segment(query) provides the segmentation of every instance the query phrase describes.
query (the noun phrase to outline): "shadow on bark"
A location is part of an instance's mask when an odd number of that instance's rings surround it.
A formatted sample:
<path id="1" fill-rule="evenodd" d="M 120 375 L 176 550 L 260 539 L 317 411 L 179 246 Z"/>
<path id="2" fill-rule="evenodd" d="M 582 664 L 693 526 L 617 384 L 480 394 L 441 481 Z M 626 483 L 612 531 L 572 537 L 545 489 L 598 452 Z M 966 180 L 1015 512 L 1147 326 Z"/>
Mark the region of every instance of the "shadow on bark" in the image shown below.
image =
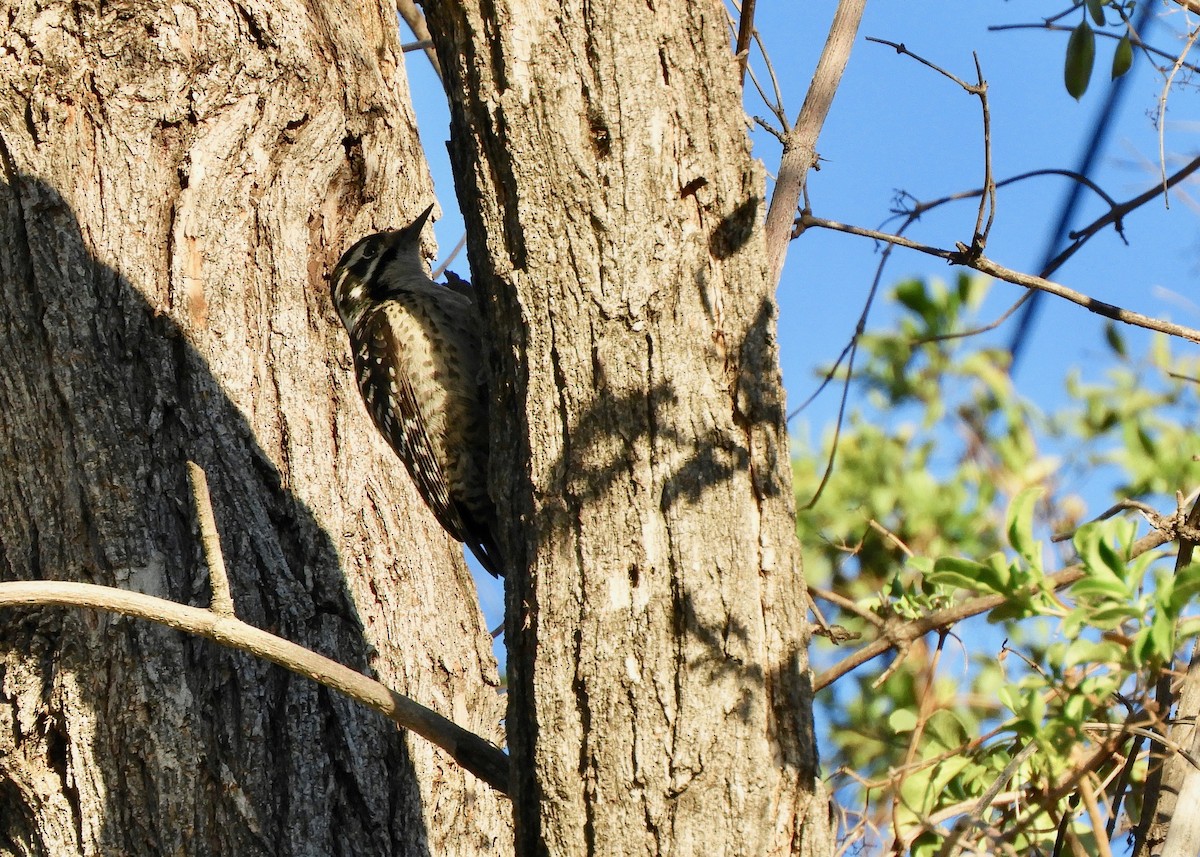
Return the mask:
<path id="1" fill-rule="evenodd" d="M 540 506 L 516 535 L 518 539 L 570 533 L 554 552 L 579 579 L 565 583 L 524 580 L 525 564 L 517 560 L 508 601 L 510 666 L 510 747 L 515 761 L 518 841 L 533 842 L 537 816 L 522 811 L 521 796 L 539 794 L 531 765 L 541 726 L 535 715 L 537 661 L 561 655 L 563 628 L 548 629 L 541 604 L 512 601 L 512 592 L 547 591 L 564 600 L 554 617 L 574 626 L 576 663 L 571 698 L 555 698 L 563 706 L 575 705 L 580 731 L 600 739 L 584 746 L 578 766 L 585 783 L 595 774 L 595 758 L 628 740 L 635 746 L 621 762 L 638 769 L 638 742 L 666 741 L 665 754 L 687 760 L 703 756 L 712 764 L 705 785 L 717 788 L 720 752 L 704 742 L 723 732 L 707 718 L 716 710 L 751 727 L 746 733 L 773 742 L 778 770 L 807 784 L 816 782 L 816 749 L 811 724 L 812 687 L 799 630 L 806 600 L 802 576 L 774 566 L 750 528 L 738 538 L 720 535 L 721 529 L 760 515 L 765 504 L 792 504 L 784 403 L 778 374 L 774 304 L 765 296 L 752 310 L 736 337 L 714 320 L 726 360 L 696 348 L 710 364 L 683 368 L 705 374 L 703 381 L 727 393 L 731 414 L 710 412 L 712 399 L 696 404 L 685 379 L 653 379 L 659 354 L 642 352 L 643 332 L 624 332 L 635 342 L 613 348 L 625 390 L 606 388 L 603 363 L 593 345 L 593 374 L 599 381 L 595 402 L 563 430 L 561 456 L 539 472 L 561 475 L 562 493 L 543 489 Z M 723 260 L 744 248 L 755 225 L 759 199 L 750 199 L 719 222 L 710 235 L 709 253 Z M 653 719 L 663 709 L 678 719 L 653 738 L 640 720 L 637 731 L 617 738 L 595 725 L 595 717 L 640 707 Z M 767 603 L 771 590 L 758 569 L 775 568 L 774 585 L 796 584 L 778 603 Z M 688 304 L 719 315 L 706 301 L 705 278 L 698 272 Z M 796 638 L 775 639 L 764 627 L 763 614 L 776 611 L 775 627 L 797 628 Z M 612 515 L 613 529 L 599 534 L 586 529 L 603 515 Z M 746 543 L 745 555 L 729 557 L 725 549 L 734 542 Z M 694 717 L 698 738 L 682 711 L 705 709 Z M 645 370 L 641 387 L 628 371 L 631 365 Z M 620 732 L 624 714 L 604 722 Z M 780 562 L 799 555 L 780 545 Z M 674 647 L 661 645 L 664 633 L 678 641 Z M 545 576 L 561 573 L 557 567 L 542 567 Z M 581 664 L 577 654 L 600 652 Z M 769 544 L 781 534 L 765 530 Z M 714 546 L 711 556 L 696 545 Z"/>
<path id="2" fill-rule="evenodd" d="M 332 541 L 305 505 L 287 489 L 245 420 L 175 323 L 151 306 L 120 274 L 90 257 L 75 215 L 55 189 L 23 175 L 12 186 L 0 180 L 0 496 L 0 578 L 59 579 L 114 585 L 203 607 L 210 597 L 184 466 L 190 458 L 206 469 L 239 617 L 361 670 L 368 670 L 370 652 Z M 64 855 L 66 846 L 88 841 L 107 854 L 429 855 L 418 784 L 402 737 L 384 718 L 271 665 L 151 624 L 98 613 L 49 609 L 0 613 L 0 853 Z"/>

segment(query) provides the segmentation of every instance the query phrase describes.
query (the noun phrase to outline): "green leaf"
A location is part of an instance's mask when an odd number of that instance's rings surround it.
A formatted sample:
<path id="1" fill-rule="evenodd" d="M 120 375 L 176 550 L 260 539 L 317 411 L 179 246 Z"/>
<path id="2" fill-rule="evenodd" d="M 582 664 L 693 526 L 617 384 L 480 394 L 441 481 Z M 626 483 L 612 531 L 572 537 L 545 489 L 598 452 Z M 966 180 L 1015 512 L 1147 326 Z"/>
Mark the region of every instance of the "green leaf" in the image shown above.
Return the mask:
<path id="1" fill-rule="evenodd" d="M 1096 25 L 1101 27 L 1105 26 L 1104 0 L 1086 0 L 1087 9 Z"/>
<path id="2" fill-rule="evenodd" d="M 914 730 L 917 724 L 917 715 L 916 711 L 910 708 L 898 708 L 892 712 L 888 719 L 889 728 L 895 733 L 899 734 L 908 733 Z"/>
<path id="3" fill-rule="evenodd" d="M 1012 587 L 1011 569 L 1003 554 L 997 552 L 990 555 L 981 567 L 980 576 L 978 583 L 1002 594 L 1009 594 Z"/>
<path id="4" fill-rule="evenodd" d="M 934 857 L 942 851 L 943 837 L 937 835 L 931 832 L 927 831 L 917 836 L 912 842 L 910 846 L 910 854 L 914 857 Z"/>
<path id="5" fill-rule="evenodd" d="M 1111 75 L 1111 79 L 1115 80 L 1128 72 L 1132 64 L 1133 58 L 1132 44 L 1127 34 L 1119 40 L 1113 57 Z"/>
<path id="6" fill-rule="evenodd" d="M 919 279 L 908 279 L 895 287 L 894 294 L 899 303 L 920 315 L 924 315 L 932 305 L 924 281 Z"/>
<path id="7" fill-rule="evenodd" d="M 986 576 L 985 567 L 980 563 L 955 557 L 941 557 L 935 561 L 933 569 L 925 575 L 929 582 L 951 587 L 974 590 L 979 589 L 980 580 Z"/>
<path id="8" fill-rule="evenodd" d="M 1034 508 L 1044 489 L 1038 487 L 1032 487 L 1022 490 L 1010 503 L 1007 513 L 1006 529 L 1010 545 L 1025 559 L 1032 565 L 1040 565 L 1041 557 L 1041 545 L 1033 539 L 1032 529 Z"/>
<path id="9" fill-rule="evenodd" d="M 1151 623 L 1150 634 L 1153 645 L 1157 663 L 1167 663 L 1173 655 L 1175 635 L 1173 622 L 1161 613 L 1156 613 Z"/>
<path id="10" fill-rule="evenodd" d="M 1170 598 L 1169 613 L 1173 616 L 1178 616 L 1200 590 L 1200 563 L 1193 562 L 1179 571 L 1173 579 L 1174 585 Z"/>
<path id="11" fill-rule="evenodd" d="M 1106 323 L 1104 333 L 1107 344 L 1115 354 L 1121 357 L 1127 357 L 1127 350 L 1124 338 L 1118 330 L 1115 324 L 1110 322 Z M 1119 75 L 1114 74 L 1114 78 Z"/>
<path id="12" fill-rule="evenodd" d="M 1010 685 L 1005 685 L 998 688 L 996 692 L 997 696 L 999 702 L 1010 711 L 1016 714 L 1019 704 L 1016 694 L 1016 690 L 1014 686 Z"/>
<path id="13" fill-rule="evenodd" d="M 1085 577 L 1076 582 L 1071 588 L 1072 594 L 1078 598 L 1093 598 L 1099 600 L 1125 601 L 1132 597 L 1132 593 L 1127 585 L 1121 580 L 1113 576 L 1108 576 L 1102 572 L 1095 576 Z"/>
<path id="14" fill-rule="evenodd" d="M 1068 645 L 1062 659 L 1063 666 L 1069 668 L 1084 664 L 1111 664 L 1120 663 L 1123 652 L 1121 646 L 1114 641 L 1103 639 L 1097 641 L 1084 639 L 1075 639 Z"/>
<path id="15" fill-rule="evenodd" d="M 1075 723 L 1081 722 L 1090 710 L 1091 706 L 1089 700 L 1081 694 L 1072 694 L 1065 701 L 1063 705 L 1063 716 L 1069 721 Z"/>
<path id="16" fill-rule="evenodd" d="M 1078 101 L 1087 90 L 1094 64 L 1095 54 L 1095 37 L 1093 29 L 1085 18 L 1071 33 L 1067 47 L 1064 72 L 1064 81 L 1068 93 Z"/>

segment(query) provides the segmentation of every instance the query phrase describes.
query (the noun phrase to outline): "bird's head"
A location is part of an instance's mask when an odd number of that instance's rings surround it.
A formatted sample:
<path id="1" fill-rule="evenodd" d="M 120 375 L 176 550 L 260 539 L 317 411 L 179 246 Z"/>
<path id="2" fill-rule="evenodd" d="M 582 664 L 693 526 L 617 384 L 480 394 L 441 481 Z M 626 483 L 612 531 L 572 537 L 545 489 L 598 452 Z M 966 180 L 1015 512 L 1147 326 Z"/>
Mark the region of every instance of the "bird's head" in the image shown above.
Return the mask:
<path id="1" fill-rule="evenodd" d="M 389 289 L 394 288 L 414 276 L 427 281 L 420 253 L 420 238 L 422 230 L 433 209 L 432 203 L 410 224 L 400 229 L 372 234 L 360 239 L 344 253 L 330 276 L 331 297 L 334 306 L 346 329 L 350 331 L 369 307 L 385 297 Z"/>

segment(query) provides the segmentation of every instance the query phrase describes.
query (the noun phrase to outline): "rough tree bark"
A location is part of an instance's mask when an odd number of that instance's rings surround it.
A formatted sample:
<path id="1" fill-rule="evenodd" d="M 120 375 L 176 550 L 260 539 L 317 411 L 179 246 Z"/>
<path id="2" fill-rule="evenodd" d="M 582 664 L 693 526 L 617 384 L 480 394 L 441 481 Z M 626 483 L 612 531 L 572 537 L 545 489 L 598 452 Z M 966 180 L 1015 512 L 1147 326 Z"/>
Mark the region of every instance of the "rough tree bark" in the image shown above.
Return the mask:
<path id="1" fill-rule="evenodd" d="M 209 597 L 183 465 L 190 457 L 207 469 L 240 616 L 362 669 L 496 741 L 502 714 L 494 663 L 466 568 L 367 419 L 350 379 L 347 346 L 329 304 L 325 274 L 347 243 L 370 229 L 402 223 L 433 197 L 404 83 L 393 8 L 347 2 L 115 3 L 0 0 L 0 520 L 0 575 L 106 583 L 204 605 Z M 421 741 L 407 741 L 379 717 L 273 667 L 144 623 L 51 609 L 0 615 L 0 854 L 492 855 L 508 848 L 508 804 Z"/>
<path id="2" fill-rule="evenodd" d="M 509 740 L 515 762 L 514 805 L 518 855 L 829 854 L 827 809 L 817 781 L 806 658 L 805 592 L 794 535 L 791 482 L 775 335 L 775 310 L 763 243 L 763 175 L 749 151 L 724 9 L 716 0 L 580 2 L 576 0 L 427 1 L 427 15 L 452 99 L 452 154 L 474 275 L 487 296 L 498 387 L 492 489 L 512 520 L 506 546 L 516 572 L 508 586 Z"/>

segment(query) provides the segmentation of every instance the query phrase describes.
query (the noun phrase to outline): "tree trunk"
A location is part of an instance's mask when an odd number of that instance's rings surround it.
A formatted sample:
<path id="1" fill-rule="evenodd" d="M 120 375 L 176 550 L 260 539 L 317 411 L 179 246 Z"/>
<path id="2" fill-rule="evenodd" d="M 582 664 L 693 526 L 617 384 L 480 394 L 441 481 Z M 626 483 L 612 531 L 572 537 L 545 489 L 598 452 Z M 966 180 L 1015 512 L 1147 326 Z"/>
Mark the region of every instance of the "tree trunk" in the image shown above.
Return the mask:
<path id="1" fill-rule="evenodd" d="M 506 547 L 515 572 L 508 585 L 509 737 L 513 760 L 518 855 L 830 854 L 827 809 L 817 779 L 806 654 L 805 591 L 794 534 L 791 479 L 775 335 L 775 309 L 762 238 L 763 175 L 750 156 L 724 8 L 718 2 L 498 0 L 459 3 L 430 1 L 426 12 L 453 99 L 451 149 L 477 284 L 486 294 L 498 384 L 493 489 L 512 519 Z"/>
<path id="2" fill-rule="evenodd" d="M 206 468 L 239 616 L 363 670 L 496 741 L 503 712 L 490 647 L 462 557 L 420 502 L 403 469 L 373 429 L 352 383 L 348 345 L 329 303 L 326 275 L 345 245 L 369 230 L 403 223 L 433 196 L 408 102 L 393 8 L 345 3 L 80 3 L 0 2 L 0 347 L 0 576 L 107 583 L 204 606 L 210 597 L 185 475 L 188 458 Z M 421 740 L 408 740 L 380 717 L 281 670 L 159 627 L 99 614 L 46 610 L 3 613 L 0 628 L 0 854 L 463 855 L 506 851 L 508 804 Z"/>

